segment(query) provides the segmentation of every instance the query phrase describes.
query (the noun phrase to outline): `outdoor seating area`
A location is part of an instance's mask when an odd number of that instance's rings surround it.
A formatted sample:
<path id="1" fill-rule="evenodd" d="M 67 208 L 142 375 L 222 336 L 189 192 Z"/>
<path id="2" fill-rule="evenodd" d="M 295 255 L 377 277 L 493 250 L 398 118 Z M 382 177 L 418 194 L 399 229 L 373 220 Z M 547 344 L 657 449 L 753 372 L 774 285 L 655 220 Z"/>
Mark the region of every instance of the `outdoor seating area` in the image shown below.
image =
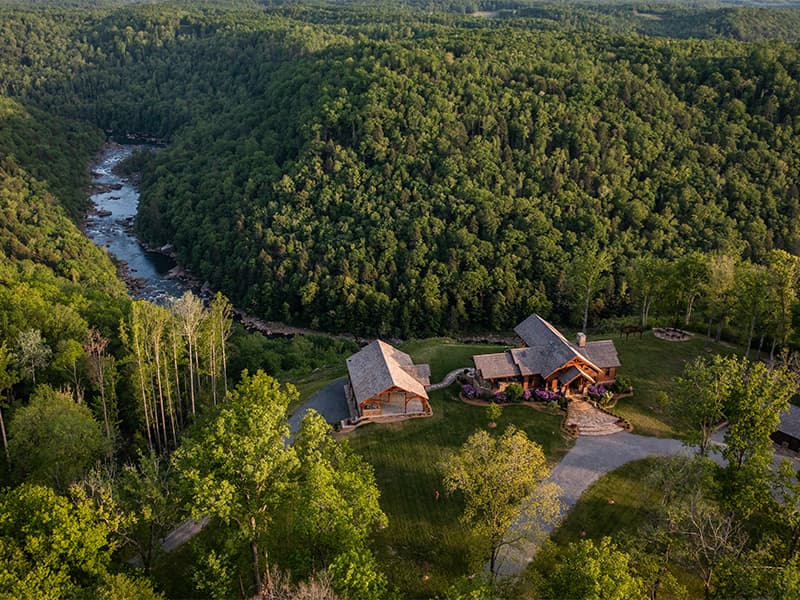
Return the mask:
<path id="1" fill-rule="evenodd" d="M 691 339 L 692 334 L 686 331 L 680 329 L 669 327 L 665 327 L 661 328 L 654 328 L 653 331 L 654 336 L 660 339 L 671 341 L 685 341 Z"/>

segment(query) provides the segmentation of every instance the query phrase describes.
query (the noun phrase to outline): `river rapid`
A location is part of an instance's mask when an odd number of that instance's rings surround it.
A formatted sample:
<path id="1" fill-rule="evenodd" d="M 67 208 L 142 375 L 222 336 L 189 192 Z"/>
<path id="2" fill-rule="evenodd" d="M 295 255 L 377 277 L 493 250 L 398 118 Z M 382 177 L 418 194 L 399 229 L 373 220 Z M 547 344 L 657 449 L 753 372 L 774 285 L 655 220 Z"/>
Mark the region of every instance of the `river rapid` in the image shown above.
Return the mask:
<path id="1" fill-rule="evenodd" d="M 96 245 L 107 250 L 117 262 L 121 263 L 123 278 L 132 297 L 144 299 L 163 305 L 182 295 L 189 287 L 179 280 L 168 276 L 176 263 L 171 257 L 163 253 L 149 251 L 142 245 L 133 232 L 133 221 L 138 210 L 139 192 L 133 182 L 115 173 L 115 167 L 135 150 L 136 146 L 115 144 L 106 147 L 100 157 L 99 161 L 92 166 L 93 193 L 90 197 L 93 207 L 86 219 L 85 232 Z"/>

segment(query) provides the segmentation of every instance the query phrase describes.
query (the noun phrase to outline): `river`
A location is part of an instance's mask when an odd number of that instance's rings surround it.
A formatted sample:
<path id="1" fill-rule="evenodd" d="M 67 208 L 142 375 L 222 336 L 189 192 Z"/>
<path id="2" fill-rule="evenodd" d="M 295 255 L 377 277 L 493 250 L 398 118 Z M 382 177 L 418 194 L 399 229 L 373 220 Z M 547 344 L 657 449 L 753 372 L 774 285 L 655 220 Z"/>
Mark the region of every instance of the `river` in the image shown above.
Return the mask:
<path id="1" fill-rule="evenodd" d="M 123 278 L 132 297 L 148 300 L 162 305 L 166 305 L 190 289 L 202 297 L 206 297 L 206 288 L 192 283 L 190 277 L 178 278 L 170 277 L 169 273 L 177 264 L 168 254 L 146 250 L 133 232 L 133 221 L 138 210 L 139 192 L 133 182 L 115 172 L 115 167 L 135 150 L 136 146 L 114 144 L 106 147 L 100 158 L 92 167 L 92 180 L 94 192 L 90 197 L 94 207 L 87 217 L 84 228 L 86 235 L 98 246 L 105 249 L 118 261 L 124 263 Z M 248 330 L 257 331 L 269 336 L 315 335 L 353 339 L 350 334 L 332 334 L 272 321 L 263 321 L 234 308 L 234 317 Z"/>
<path id="2" fill-rule="evenodd" d="M 161 304 L 167 304 L 174 298 L 180 296 L 189 288 L 179 280 L 168 277 L 168 273 L 175 265 L 175 261 L 167 255 L 146 250 L 133 233 L 133 220 L 138 209 L 139 197 L 138 189 L 130 180 L 115 173 L 115 167 L 135 150 L 135 146 L 125 145 L 110 145 L 104 151 L 100 159 L 92 168 L 92 178 L 94 193 L 90 198 L 95 208 L 86 219 L 85 232 L 95 244 L 105 249 L 117 260 L 127 266 L 126 284 L 132 297 L 145 299 Z"/>

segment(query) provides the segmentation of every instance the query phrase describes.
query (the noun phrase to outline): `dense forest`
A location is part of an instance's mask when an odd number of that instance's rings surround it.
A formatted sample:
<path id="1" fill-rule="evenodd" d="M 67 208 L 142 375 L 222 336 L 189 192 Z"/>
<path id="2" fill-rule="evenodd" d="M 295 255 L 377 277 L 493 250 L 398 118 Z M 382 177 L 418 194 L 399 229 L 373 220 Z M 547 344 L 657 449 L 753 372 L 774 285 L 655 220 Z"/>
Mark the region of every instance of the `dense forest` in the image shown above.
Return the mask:
<path id="1" fill-rule="evenodd" d="M 597 316 L 620 316 L 631 309 L 625 274 L 631 263 L 647 255 L 675 260 L 688 251 L 719 252 L 762 263 L 774 247 L 798 252 L 798 189 L 790 174 L 797 171 L 798 51 L 783 42 L 682 41 L 617 34 L 605 27 L 550 31 L 504 19 L 484 21 L 452 15 L 440 22 L 372 20 L 352 6 L 327 23 L 331 9 L 282 7 L 266 11 L 140 7 L 107 12 L 63 11 L 55 24 L 36 12 L 16 12 L 3 20 L 1 91 L 72 118 L 84 118 L 110 131 L 137 131 L 171 140 L 167 150 L 143 161 L 142 206 L 136 226 L 145 240 L 175 244 L 180 262 L 246 309 L 266 317 L 332 330 L 405 335 L 506 328 L 534 310 L 572 320 L 581 310 L 563 273 L 581 253 L 602 249 L 613 256 L 612 279 Z"/>
<path id="2" fill-rule="evenodd" d="M 332 337 L 273 339 L 248 334 L 231 320 L 231 303 L 255 315 L 333 332 L 402 337 L 505 331 L 533 311 L 584 329 L 664 322 L 738 340 L 749 356 L 756 348 L 774 357 L 797 342 L 800 235 L 800 47 L 800 13 L 794 9 L 645 3 L 574 4 L 462 0 L 409 0 L 405 2 L 227 2 L 167 3 L 67 0 L 23 5 L 0 1 L 0 422 L 4 459 L 0 477 L 0 597 L 159 598 L 161 594 L 233 597 L 274 586 L 291 598 L 300 579 L 326 597 L 381 598 L 394 593 L 371 548 L 373 532 L 386 526 L 373 470 L 314 415 L 304 420 L 289 442 L 288 413 L 298 404 L 298 391 L 277 381 L 335 364 L 358 348 L 354 341 Z M 127 134 L 158 138 L 164 149 L 137 152 L 126 166 L 140 177 L 142 198 L 135 229 L 146 242 L 174 245 L 179 263 L 219 292 L 205 304 L 191 293 L 165 307 L 129 299 L 110 258 L 79 230 L 88 205 L 89 165 L 106 139 Z M 207 529 L 176 559 L 166 561 L 160 540 L 187 518 L 210 519 Z M 786 555 L 796 561 L 797 524 Z"/>

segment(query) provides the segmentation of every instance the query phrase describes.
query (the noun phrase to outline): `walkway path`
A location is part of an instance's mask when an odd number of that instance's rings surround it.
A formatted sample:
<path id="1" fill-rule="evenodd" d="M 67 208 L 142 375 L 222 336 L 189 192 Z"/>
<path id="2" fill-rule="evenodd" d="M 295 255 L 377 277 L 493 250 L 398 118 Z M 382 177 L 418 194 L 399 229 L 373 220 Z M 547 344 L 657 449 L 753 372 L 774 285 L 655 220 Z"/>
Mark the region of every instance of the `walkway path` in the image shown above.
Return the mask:
<path id="1" fill-rule="evenodd" d="M 561 515 L 556 523 L 545 529 L 543 533 L 548 534 L 557 526 L 575 504 L 582 493 L 603 475 L 629 462 L 653 456 L 689 455 L 693 452 L 679 440 L 641 436 L 629 433 L 619 433 L 613 436 L 591 437 L 578 437 L 573 447 L 553 469 L 547 481 L 558 485 L 561 489 L 560 498 L 563 504 Z M 501 576 L 519 575 L 532 558 L 537 545 L 531 541 L 514 547 L 508 545 L 500 552 L 498 573 Z M 526 522 L 527 518 L 524 514 L 521 522 Z M 715 459 L 720 460 L 719 456 L 715 454 Z"/>
<path id="2" fill-rule="evenodd" d="M 448 387 L 455 381 L 457 377 L 465 372 L 472 373 L 474 369 L 462 367 L 454 370 L 446 374 L 442 381 L 438 383 L 426 386 L 426 391 L 431 392 Z"/>

